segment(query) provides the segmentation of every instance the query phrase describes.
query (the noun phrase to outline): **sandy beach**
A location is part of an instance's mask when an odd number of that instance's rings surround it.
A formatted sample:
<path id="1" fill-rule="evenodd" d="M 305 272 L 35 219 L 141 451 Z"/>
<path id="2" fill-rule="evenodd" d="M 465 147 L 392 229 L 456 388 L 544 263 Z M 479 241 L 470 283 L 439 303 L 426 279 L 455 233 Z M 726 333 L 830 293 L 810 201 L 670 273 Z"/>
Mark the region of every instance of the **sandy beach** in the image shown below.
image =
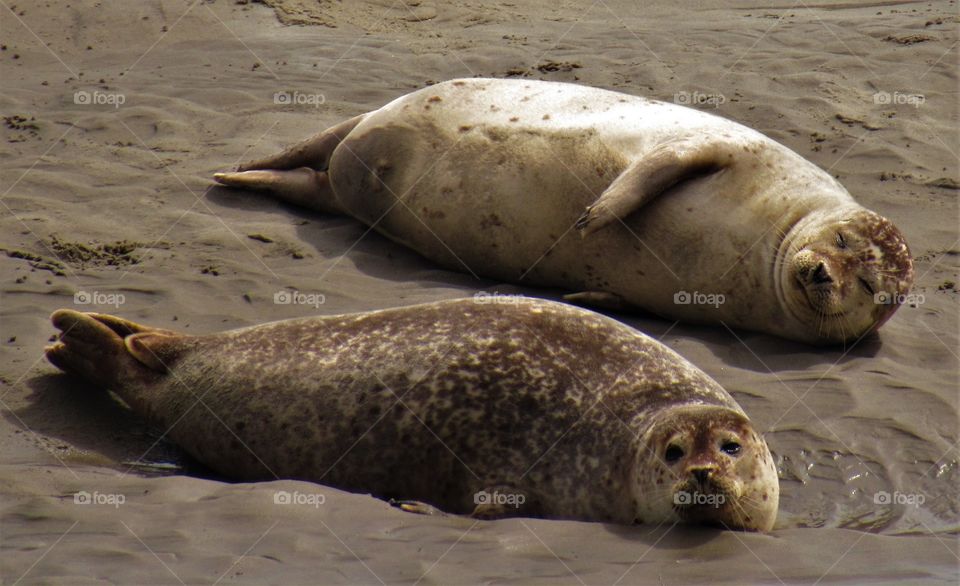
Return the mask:
<path id="1" fill-rule="evenodd" d="M 558 2 L 328 1 L 320 0 L 0 3 L 0 367 L 0 584 L 672 584 L 957 583 L 960 578 L 960 241 L 958 97 L 958 7 L 956 1 L 803 3 L 790 1 Z M 54 333 L 48 315 L 60 307 L 117 314 L 146 324 L 191 332 L 212 332 L 292 317 L 346 313 L 496 292 L 558 298 L 561 292 L 484 280 L 445 270 L 345 217 L 327 216 L 213 186 L 211 175 L 283 148 L 315 132 L 436 81 L 473 75 L 575 82 L 688 105 L 755 127 L 836 176 L 862 204 L 893 220 L 905 234 L 917 264 L 913 296 L 878 333 L 848 347 L 816 348 L 750 332 L 676 324 L 652 316 L 610 314 L 668 345 L 724 385 L 764 434 L 777 461 L 782 489 L 776 530 L 762 535 L 674 525 L 628 527 L 532 519 L 489 521 L 408 514 L 372 497 L 293 480 L 240 485 L 215 478 L 107 394 L 59 372 L 42 357 Z M 317 305 L 277 304 L 274 294 L 291 288 L 323 297 Z M 306 504 L 275 504 L 277 491 L 318 496 Z"/>

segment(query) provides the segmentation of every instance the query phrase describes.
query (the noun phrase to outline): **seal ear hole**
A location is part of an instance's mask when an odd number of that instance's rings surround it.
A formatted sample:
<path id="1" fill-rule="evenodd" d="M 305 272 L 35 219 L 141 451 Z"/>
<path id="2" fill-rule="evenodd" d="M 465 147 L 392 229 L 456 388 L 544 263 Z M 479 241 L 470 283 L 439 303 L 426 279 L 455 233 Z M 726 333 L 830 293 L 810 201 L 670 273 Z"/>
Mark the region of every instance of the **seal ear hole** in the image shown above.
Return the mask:
<path id="1" fill-rule="evenodd" d="M 671 445 L 667 447 L 664 458 L 667 463 L 674 463 L 680 460 L 684 455 L 683 449 L 676 445 Z"/>
<path id="2" fill-rule="evenodd" d="M 732 456 L 736 456 L 740 454 L 742 448 L 739 442 L 733 441 L 725 441 L 721 446 L 721 451 L 727 454 Z"/>

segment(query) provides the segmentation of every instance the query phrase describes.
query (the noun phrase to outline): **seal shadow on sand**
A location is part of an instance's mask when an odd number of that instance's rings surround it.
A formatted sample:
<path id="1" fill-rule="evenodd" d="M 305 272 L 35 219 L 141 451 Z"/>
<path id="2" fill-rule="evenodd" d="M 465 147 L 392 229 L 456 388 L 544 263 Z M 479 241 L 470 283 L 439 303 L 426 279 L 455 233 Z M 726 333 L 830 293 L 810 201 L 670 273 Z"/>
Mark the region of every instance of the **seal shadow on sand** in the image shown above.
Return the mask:
<path id="1" fill-rule="evenodd" d="M 466 291 L 481 289 L 495 285 L 496 281 L 475 277 L 467 272 L 459 273 L 447 270 L 413 251 L 390 241 L 375 231 L 368 228 L 356 220 L 346 216 L 328 215 L 276 201 L 254 192 L 212 185 L 206 192 L 207 199 L 218 205 L 235 209 L 283 215 L 293 219 L 308 220 L 307 224 L 300 224 L 296 228 L 300 240 L 313 248 L 324 261 L 333 260 L 342 256 L 356 260 L 355 266 L 361 273 L 380 279 L 397 282 L 409 281 L 413 278 L 437 284 L 461 288 Z M 330 238 L 330 229 L 342 229 L 338 239 Z M 317 277 L 324 272 L 318 269 Z"/>
<path id="2" fill-rule="evenodd" d="M 354 263 L 357 270 L 371 277 L 397 282 L 416 279 L 463 290 L 465 296 L 484 290 L 494 289 L 502 293 L 517 294 L 563 302 L 563 296 L 571 291 L 501 282 L 447 269 L 372 230 L 366 236 L 367 227 L 358 221 L 344 216 L 324 214 L 280 202 L 249 190 L 212 186 L 206 192 L 206 197 L 215 204 L 234 209 L 276 213 L 309 220 L 309 224 L 297 226 L 297 231 L 301 241 L 311 246 L 324 260 L 345 256 L 361 260 Z M 632 309 L 629 313 L 592 307 L 586 307 L 624 323 L 659 340 L 667 334 L 698 339 L 721 361 L 731 367 L 758 372 L 802 369 L 824 365 L 842 364 L 851 360 L 874 357 L 882 346 L 882 334 L 870 333 L 854 345 L 817 347 L 765 334 L 734 329 L 732 333 L 723 327 L 673 322 L 641 309 Z M 318 227 L 356 227 L 355 234 L 339 242 L 330 239 Z"/>
<path id="3" fill-rule="evenodd" d="M 3 417 L 16 428 L 59 440 L 66 445 L 47 446 L 47 450 L 52 451 L 68 466 L 73 463 L 103 465 L 141 475 L 159 475 L 184 474 L 195 477 L 218 480 L 225 479 L 194 459 L 182 449 L 163 437 L 163 432 L 129 409 L 110 393 L 66 374 L 42 374 L 26 382 L 32 393 L 26 397 L 30 404 L 19 409 L 2 412 Z"/>

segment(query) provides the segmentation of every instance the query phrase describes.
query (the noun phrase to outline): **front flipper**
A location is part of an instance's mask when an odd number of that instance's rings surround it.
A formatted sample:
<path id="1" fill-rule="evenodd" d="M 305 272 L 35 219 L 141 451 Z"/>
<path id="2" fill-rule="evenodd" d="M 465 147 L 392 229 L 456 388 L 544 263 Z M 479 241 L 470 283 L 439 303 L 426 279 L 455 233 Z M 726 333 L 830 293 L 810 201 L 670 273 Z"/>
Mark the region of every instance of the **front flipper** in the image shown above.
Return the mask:
<path id="1" fill-rule="evenodd" d="M 658 146 L 641 159 L 632 163 L 620 175 L 581 216 L 576 225 L 582 236 L 586 236 L 633 213 L 660 194 L 677 183 L 719 170 L 732 164 L 735 158 L 735 142 L 710 138 L 685 138 L 671 141 Z"/>

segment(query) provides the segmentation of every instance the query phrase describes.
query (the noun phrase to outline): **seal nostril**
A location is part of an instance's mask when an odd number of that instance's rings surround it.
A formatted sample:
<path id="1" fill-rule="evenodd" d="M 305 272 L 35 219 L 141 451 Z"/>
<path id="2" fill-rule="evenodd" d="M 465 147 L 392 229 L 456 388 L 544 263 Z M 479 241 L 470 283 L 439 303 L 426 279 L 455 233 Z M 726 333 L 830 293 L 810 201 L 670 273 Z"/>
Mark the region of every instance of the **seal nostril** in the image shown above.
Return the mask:
<path id="1" fill-rule="evenodd" d="M 697 481 L 701 485 L 705 485 L 709 481 L 711 470 L 707 468 L 700 468 L 692 470 L 692 474 Z"/>
<path id="2" fill-rule="evenodd" d="M 814 284 L 820 284 L 829 283 L 833 281 L 828 272 L 824 263 L 821 260 L 817 265 L 812 274 L 811 279 Z"/>

